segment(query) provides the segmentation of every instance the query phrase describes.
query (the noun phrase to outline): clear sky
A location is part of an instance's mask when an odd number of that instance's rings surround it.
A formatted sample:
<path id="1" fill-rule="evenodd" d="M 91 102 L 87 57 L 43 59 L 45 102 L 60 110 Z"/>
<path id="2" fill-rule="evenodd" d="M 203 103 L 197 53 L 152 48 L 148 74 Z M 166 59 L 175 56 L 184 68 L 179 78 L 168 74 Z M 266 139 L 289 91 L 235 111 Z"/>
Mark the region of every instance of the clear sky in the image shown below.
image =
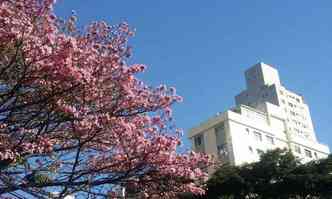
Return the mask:
<path id="1" fill-rule="evenodd" d="M 177 125 L 186 131 L 200 122 L 234 105 L 234 96 L 244 89 L 245 85 L 243 73 L 245 69 L 260 61 L 275 66 L 279 71 L 283 85 L 293 91 L 303 94 L 311 109 L 312 116 L 318 139 L 332 148 L 332 119 L 331 114 L 332 92 L 332 1 L 266 0 L 235 0 L 231 1 L 221 0 L 142 0 L 138 1 L 130 0 L 59 0 L 56 9 L 59 16 L 66 16 L 74 9 L 79 17 L 79 23 L 84 24 L 97 20 L 103 20 L 115 24 L 126 20 L 132 27 L 136 28 L 136 35 L 130 42 L 134 47 L 133 62 L 146 64 L 149 68 L 141 78 L 151 85 L 165 84 L 176 87 L 179 94 L 184 97 L 184 102 L 174 107 L 175 117 Z"/>

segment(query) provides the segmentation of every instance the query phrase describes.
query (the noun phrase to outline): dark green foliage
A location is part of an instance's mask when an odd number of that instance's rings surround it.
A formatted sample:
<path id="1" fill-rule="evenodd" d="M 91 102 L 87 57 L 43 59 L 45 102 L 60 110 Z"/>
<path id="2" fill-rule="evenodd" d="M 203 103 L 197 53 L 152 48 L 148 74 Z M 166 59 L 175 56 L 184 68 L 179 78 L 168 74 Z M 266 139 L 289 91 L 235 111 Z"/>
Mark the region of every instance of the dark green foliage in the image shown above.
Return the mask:
<path id="1" fill-rule="evenodd" d="M 326 199 L 332 198 L 332 158 L 331 154 L 328 158 L 310 162 L 302 165 L 292 154 L 292 153 L 286 150 L 278 149 L 262 154 L 260 161 L 255 163 L 240 166 L 222 165 L 212 176 L 207 183 L 207 194 L 204 196 L 195 198 L 208 199 L 240 199 L 244 198 L 249 199 Z"/>

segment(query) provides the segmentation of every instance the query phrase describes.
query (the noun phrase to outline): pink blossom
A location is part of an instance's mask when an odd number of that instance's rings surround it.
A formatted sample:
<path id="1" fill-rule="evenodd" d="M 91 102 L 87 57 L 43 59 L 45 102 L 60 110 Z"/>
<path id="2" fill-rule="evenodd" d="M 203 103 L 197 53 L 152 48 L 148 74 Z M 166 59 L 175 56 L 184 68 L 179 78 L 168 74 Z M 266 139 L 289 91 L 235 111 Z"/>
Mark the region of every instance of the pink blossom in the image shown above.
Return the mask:
<path id="1" fill-rule="evenodd" d="M 34 117 L 29 125 L 17 120 L 19 130 L 12 122 L 0 124 L 2 135 L 12 135 L 0 137 L 0 161 L 7 161 L 13 170 L 25 166 L 12 164 L 20 158 L 26 158 L 28 162 L 35 162 L 37 166 L 49 172 L 51 165 L 56 165 L 56 173 L 48 173 L 52 176 L 60 175 L 63 179 L 71 179 L 69 171 L 74 170 L 82 175 L 81 179 L 100 180 L 100 176 L 118 176 L 129 174 L 123 181 L 143 191 L 143 197 L 158 198 L 155 194 L 160 188 L 158 184 L 162 178 L 170 178 L 163 186 L 167 186 L 167 192 L 163 193 L 165 198 L 173 198 L 177 193 L 189 191 L 195 193 L 203 193 L 203 187 L 195 182 L 205 179 L 206 175 L 199 167 L 206 167 L 211 161 L 206 155 L 193 153 L 181 154 L 176 153 L 182 131 L 176 129 L 172 120 L 172 104 L 183 100 L 178 96 L 175 88 L 164 85 L 157 87 L 148 86 L 138 79 L 136 75 L 146 70 L 146 66 L 142 64 L 127 64 L 132 48 L 128 46 L 128 41 L 134 32 L 128 24 L 110 25 L 105 22 L 93 22 L 81 33 L 76 30 L 77 17 L 75 13 L 62 25 L 53 11 L 54 0 L 12 0 L 0 2 L 0 40 L 1 50 L 6 49 L 10 53 L 3 53 L 0 58 L 3 65 L 10 65 L 17 43 L 22 44 L 17 49 L 20 55 L 6 76 L 0 76 L 1 82 L 7 85 L 15 85 L 18 77 L 23 77 L 19 81 L 28 92 L 23 95 L 18 92 L 22 112 L 24 116 L 43 110 L 43 114 Z M 26 71 L 15 68 L 21 63 L 28 65 Z M 74 160 L 67 160 L 68 157 L 75 157 L 76 153 L 80 155 L 77 165 Z M 10 119 L 14 121 L 23 116 L 19 115 Z M 175 180 L 180 177 L 186 180 L 180 182 Z M 9 179 L 17 179 L 11 175 Z M 19 175 L 16 182 L 20 183 Z M 47 126 L 48 120 L 53 120 Z M 110 190 L 109 195 L 114 196 Z"/>

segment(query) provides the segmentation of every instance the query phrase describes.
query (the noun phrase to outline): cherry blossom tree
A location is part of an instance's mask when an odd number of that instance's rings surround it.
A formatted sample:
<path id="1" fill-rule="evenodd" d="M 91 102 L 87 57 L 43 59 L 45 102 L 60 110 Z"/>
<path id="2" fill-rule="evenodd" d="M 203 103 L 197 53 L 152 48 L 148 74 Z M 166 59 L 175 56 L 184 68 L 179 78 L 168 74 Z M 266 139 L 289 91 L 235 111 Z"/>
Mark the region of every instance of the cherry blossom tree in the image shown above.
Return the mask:
<path id="1" fill-rule="evenodd" d="M 179 192 L 203 193 L 203 188 L 198 184 L 207 176 L 202 170 L 210 161 L 207 156 L 191 152 L 178 154 L 176 150 L 180 143 L 180 131 L 176 129 L 172 120 L 171 104 L 181 101 L 174 88 L 165 86 L 153 87 L 148 86 L 138 79 L 136 74 L 144 71 L 146 67 L 140 64 L 127 65 L 131 52 L 127 41 L 134 33 L 126 23 L 111 26 L 105 22 L 94 22 L 82 30 L 77 30 L 75 26 L 76 16 L 72 15 L 67 21 L 61 21 L 53 12 L 54 0 L 0 0 L 0 197 L 21 198 L 51 198 L 54 192 L 58 193 L 56 197 L 62 198 L 70 194 L 80 195 L 84 198 L 115 198 L 114 189 L 120 186 L 126 188 L 138 198 L 175 198 Z"/>

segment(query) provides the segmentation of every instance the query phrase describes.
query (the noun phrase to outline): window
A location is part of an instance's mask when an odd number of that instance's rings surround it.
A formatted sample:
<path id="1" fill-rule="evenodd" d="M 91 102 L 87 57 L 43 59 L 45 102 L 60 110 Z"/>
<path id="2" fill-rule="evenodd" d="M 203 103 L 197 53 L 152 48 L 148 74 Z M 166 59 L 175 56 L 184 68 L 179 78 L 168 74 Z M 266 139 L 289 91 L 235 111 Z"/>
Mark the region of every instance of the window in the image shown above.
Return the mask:
<path id="1" fill-rule="evenodd" d="M 223 142 L 225 142 L 225 128 L 224 123 L 221 123 L 221 124 L 217 126 L 214 130 L 216 138 L 217 144 Z"/>
<path id="2" fill-rule="evenodd" d="M 290 111 L 291 115 L 295 116 L 297 114 L 293 111 Z"/>
<path id="3" fill-rule="evenodd" d="M 250 130 L 249 132 L 249 128 L 246 128 L 246 131 L 249 136 Z"/>
<path id="4" fill-rule="evenodd" d="M 292 120 L 294 124 L 299 125 L 297 126 L 301 126 L 301 122 L 300 122 L 296 120 Z"/>
<path id="5" fill-rule="evenodd" d="M 294 99 L 295 97 L 291 95 L 288 95 L 289 98 Z"/>
<path id="6" fill-rule="evenodd" d="M 250 145 L 249 148 L 250 153 L 253 153 L 253 149 Z"/>
<path id="7" fill-rule="evenodd" d="M 280 94 L 283 95 L 283 91 L 281 90 L 280 89 Z"/>
<path id="8" fill-rule="evenodd" d="M 312 158 L 312 152 L 310 150 L 306 149 L 305 150 L 305 155 L 310 158 Z"/>
<path id="9" fill-rule="evenodd" d="M 258 141 L 262 141 L 262 134 L 258 132 L 255 131 L 254 134 L 255 140 Z"/>
<path id="10" fill-rule="evenodd" d="M 217 146 L 218 154 L 221 155 L 227 155 L 228 154 L 227 149 L 225 144 L 221 145 L 219 145 Z"/>
<path id="11" fill-rule="evenodd" d="M 318 156 L 316 152 L 314 152 L 314 155 L 317 160 L 318 158 Z"/>
<path id="12" fill-rule="evenodd" d="M 202 139 L 203 139 L 202 135 L 200 135 L 195 137 L 194 136 L 194 140 L 195 146 L 200 147 L 202 144 Z"/>
<path id="13" fill-rule="evenodd" d="M 275 143 L 274 142 L 274 138 L 270 136 L 266 136 L 266 139 L 269 144 L 274 145 Z"/>
<path id="14" fill-rule="evenodd" d="M 295 152 L 301 154 L 301 150 L 300 146 L 296 145 L 294 147 Z"/>
<path id="15" fill-rule="evenodd" d="M 289 102 L 288 104 L 290 107 L 294 107 L 294 105 L 293 104 Z"/>
<path id="16" fill-rule="evenodd" d="M 281 100 L 283 104 L 285 104 L 285 100 L 283 99 Z"/>
<path id="17" fill-rule="evenodd" d="M 300 103 L 300 99 L 298 98 L 296 98 L 296 101 Z"/>

